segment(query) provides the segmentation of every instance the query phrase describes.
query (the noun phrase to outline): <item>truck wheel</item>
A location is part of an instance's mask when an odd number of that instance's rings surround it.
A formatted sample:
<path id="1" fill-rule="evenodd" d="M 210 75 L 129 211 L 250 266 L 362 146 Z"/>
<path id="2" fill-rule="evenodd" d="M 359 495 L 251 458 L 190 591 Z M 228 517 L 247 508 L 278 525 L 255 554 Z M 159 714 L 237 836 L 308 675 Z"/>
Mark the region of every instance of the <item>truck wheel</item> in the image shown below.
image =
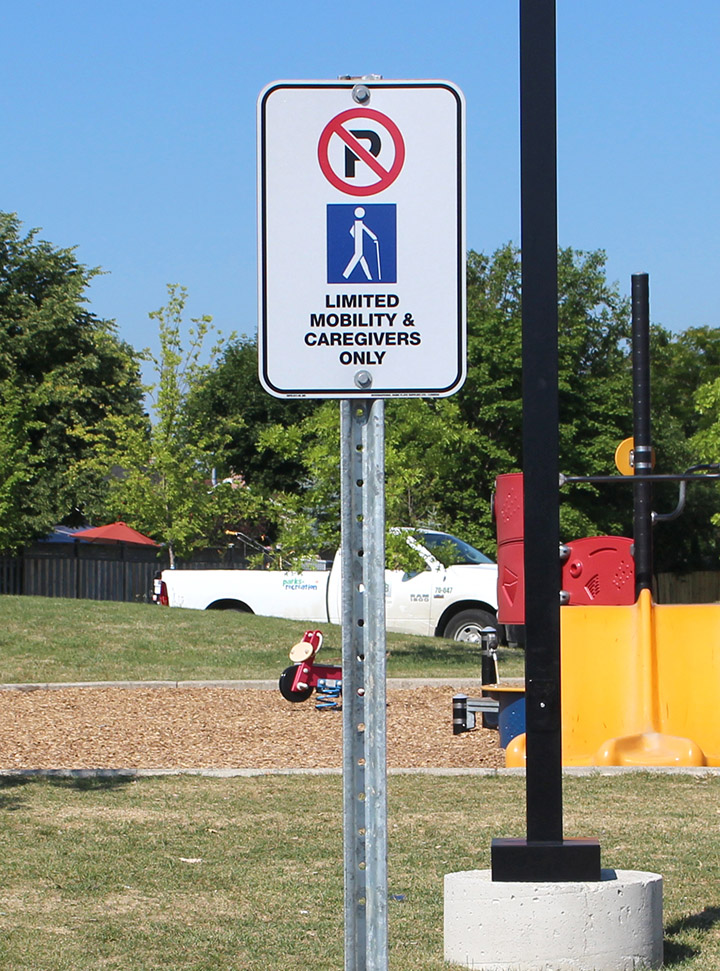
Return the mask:
<path id="1" fill-rule="evenodd" d="M 309 687 L 301 691 L 292 691 L 292 685 L 294 680 L 298 665 L 292 665 L 284 670 L 281 675 L 279 681 L 279 689 L 281 694 L 287 701 L 295 703 L 304 701 L 308 699 L 312 693 L 313 688 Z"/>
<path id="2" fill-rule="evenodd" d="M 481 643 L 481 630 L 486 627 L 493 627 L 500 634 L 498 622 L 493 614 L 479 609 L 470 609 L 458 613 L 448 622 L 443 633 L 445 638 L 468 643 Z"/>

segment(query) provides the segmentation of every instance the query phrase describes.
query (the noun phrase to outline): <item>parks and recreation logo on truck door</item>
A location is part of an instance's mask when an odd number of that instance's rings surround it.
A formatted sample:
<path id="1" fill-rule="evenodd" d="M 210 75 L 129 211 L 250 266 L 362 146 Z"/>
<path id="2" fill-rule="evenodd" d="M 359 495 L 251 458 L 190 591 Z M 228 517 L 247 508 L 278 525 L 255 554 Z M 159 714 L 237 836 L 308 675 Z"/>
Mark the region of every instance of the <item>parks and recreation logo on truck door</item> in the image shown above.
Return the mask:
<path id="1" fill-rule="evenodd" d="M 281 81 L 265 87 L 258 100 L 259 321 L 259 374 L 265 390 L 279 397 L 354 397 L 445 396 L 459 390 L 465 375 L 464 100 L 460 91 L 446 81 L 391 81 L 373 80 L 326 82 Z"/>

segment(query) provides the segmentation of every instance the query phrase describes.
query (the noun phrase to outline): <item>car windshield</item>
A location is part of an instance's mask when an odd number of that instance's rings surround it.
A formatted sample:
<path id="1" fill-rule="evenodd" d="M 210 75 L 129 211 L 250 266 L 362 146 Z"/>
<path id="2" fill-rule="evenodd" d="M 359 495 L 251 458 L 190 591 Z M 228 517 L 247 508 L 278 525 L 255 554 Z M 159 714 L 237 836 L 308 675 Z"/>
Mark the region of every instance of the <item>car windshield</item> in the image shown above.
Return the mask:
<path id="1" fill-rule="evenodd" d="M 445 533 L 421 531 L 421 540 L 425 546 L 444 566 L 461 565 L 492 564 L 492 560 L 470 545 L 454 536 Z"/>

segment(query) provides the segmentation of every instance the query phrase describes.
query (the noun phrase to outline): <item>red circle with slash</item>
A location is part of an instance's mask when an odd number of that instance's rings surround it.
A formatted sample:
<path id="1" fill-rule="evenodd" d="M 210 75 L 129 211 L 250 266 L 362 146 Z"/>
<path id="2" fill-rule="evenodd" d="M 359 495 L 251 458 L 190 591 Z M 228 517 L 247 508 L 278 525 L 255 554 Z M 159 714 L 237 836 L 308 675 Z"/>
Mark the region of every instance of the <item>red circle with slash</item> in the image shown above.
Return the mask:
<path id="1" fill-rule="evenodd" d="M 396 180 L 403 166 L 405 157 L 405 147 L 401 132 L 397 126 L 387 115 L 370 108 L 357 108 L 344 111 L 334 117 L 324 128 L 318 144 L 318 159 L 322 172 L 331 184 L 345 193 L 357 196 L 374 195 L 386 189 Z M 392 138 L 395 154 L 392 166 L 386 169 L 361 143 L 352 133 L 343 127 L 345 123 L 356 119 L 370 119 L 377 122 L 385 128 Z M 328 153 L 329 143 L 334 135 L 340 137 L 350 150 L 378 176 L 377 181 L 369 185 L 351 185 L 334 171 L 330 163 Z"/>

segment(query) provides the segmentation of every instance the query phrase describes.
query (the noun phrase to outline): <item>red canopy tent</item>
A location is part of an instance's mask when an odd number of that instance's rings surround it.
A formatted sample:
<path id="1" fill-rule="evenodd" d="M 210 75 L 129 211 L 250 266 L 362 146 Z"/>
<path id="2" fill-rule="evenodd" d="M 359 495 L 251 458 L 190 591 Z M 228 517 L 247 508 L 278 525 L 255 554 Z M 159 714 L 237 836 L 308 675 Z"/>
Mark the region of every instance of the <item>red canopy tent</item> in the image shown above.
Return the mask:
<path id="1" fill-rule="evenodd" d="M 146 545 L 159 546 L 159 544 L 147 536 L 128 526 L 122 520 L 114 523 L 99 527 L 80 530 L 74 533 L 74 537 L 91 542 L 113 544 L 127 543 L 137 545 Z"/>

